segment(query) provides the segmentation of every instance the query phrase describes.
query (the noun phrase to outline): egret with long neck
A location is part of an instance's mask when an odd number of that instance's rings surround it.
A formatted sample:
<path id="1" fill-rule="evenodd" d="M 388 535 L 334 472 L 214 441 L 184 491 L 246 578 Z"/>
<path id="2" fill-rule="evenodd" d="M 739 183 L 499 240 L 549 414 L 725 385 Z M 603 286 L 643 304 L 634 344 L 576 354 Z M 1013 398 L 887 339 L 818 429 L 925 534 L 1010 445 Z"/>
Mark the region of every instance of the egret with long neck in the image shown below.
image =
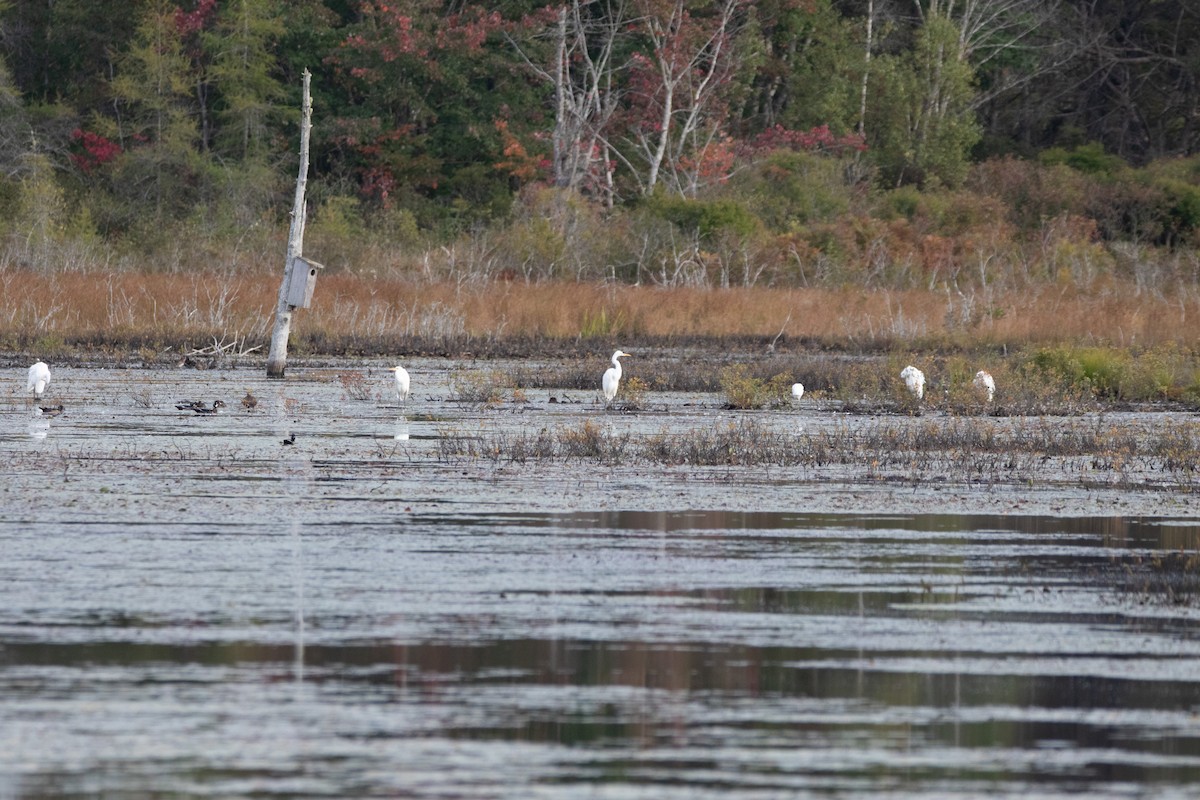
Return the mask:
<path id="1" fill-rule="evenodd" d="M 627 357 L 630 355 L 620 350 L 616 350 L 611 359 L 613 366 L 604 373 L 602 381 L 602 390 L 607 403 L 611 403 L 614 399 L 618 391 L 620 380 L 622 376 L 622 366 L 618 358 Z"/>

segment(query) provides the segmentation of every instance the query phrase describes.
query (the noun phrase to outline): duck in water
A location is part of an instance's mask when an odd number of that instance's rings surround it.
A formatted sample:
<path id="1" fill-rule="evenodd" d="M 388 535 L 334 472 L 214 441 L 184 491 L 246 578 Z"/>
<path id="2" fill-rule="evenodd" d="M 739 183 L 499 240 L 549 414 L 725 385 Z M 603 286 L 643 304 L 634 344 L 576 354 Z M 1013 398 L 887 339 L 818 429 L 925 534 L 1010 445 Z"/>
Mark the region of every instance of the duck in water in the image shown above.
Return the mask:
<path id="1" fill-rule="evenodd" d="M 220 410 L 226 406 L 224 402 L 218 399 L 219 400 L 214 400 L 211 407 L 205 407 L 202 402 L 192 409 L 198 414 L 216 414 L 220 412 Z"/>
<path id="2" fill-rule="evenodd" d="M 204 401 L 179 401 L 176 405 L 177 410 L 186 411 L 192 411 L 197 414 L 206 415 L 210 415 L 219 413 L 220 409 L 226 406 L 223 400 L 214 400 L 211 407 L 205 405 Z"/>
<path id="3" fill-rule="evenodd" d="M 56 406 L 38 406 L 39 416 L 55 417 L 63 413 L 64 409 L 64 405 L 60 404 Z"/>
<path id="4" fill-rule="evenodd" d="M 258 400 L 251 392 L 249 388 L 246 389 L 246 395 L 242 398 L 241 403 L 246 411 L 253 411 L 258 404 Z"/>

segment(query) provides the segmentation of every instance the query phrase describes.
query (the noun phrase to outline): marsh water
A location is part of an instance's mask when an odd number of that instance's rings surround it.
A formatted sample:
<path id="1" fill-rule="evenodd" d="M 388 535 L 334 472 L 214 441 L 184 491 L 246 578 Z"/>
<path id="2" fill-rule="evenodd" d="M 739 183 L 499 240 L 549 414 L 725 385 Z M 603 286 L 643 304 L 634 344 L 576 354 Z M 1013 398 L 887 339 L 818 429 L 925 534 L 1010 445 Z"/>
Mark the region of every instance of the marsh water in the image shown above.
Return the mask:
<path id="1" fill-rule="evenodd" d="M 252 371 L 57 370 L 52 392 L 67 408 L 60 417 L 38 416 L 15 394 L 0 413 L 0 797 L 947 797 L 1196 797 L 1200 792 L 1200 613 L 1192 584 L 1166 575 L 1200 551 L 1200 517 L 1191 498 L 1069 488 L 822 485 L 806 470 L 682 471 L 637 465 L 521 464 L 446 457 L 440 441 L 499 427 L 538 427 L 586 416 L 606 425 L 654 430 L 726 419 L 712 398 L 680 397 L 655 414 L 610 415 L 583 391 L 493 409 L 451 403 L 445 366 L 428 364 L 424 388 L 403 408 L 389 396 L 382 367 L 366 371 L 372 395 L 350 398 L 337 370 L 301 370 L 271 385 Z M 769 424 L 796 427 L 830 424 L 820 405 L 773 415 Z M 229 412 L 206 418 L 174 409 L 175 399 L 224 397 Z M 236 405 L 247 387 L 261 400 L 253 413 Z"/>

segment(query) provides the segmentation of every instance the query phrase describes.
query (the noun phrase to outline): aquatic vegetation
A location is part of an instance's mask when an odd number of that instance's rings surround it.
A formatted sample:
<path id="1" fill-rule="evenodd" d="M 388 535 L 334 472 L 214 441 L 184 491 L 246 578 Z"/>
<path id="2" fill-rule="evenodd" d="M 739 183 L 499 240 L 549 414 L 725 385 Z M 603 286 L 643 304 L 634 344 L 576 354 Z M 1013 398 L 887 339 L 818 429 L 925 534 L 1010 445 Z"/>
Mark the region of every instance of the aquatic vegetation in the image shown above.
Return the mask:
<path id="1" fill-rule="evenodd" d="M 767 407 L 783 407 L 788 403 L 793 379 L 790 374 L 778 373 L 767 380 L 749 375 L 746 365 L 739 364 L 721 369 L 720 378 L 721 389 L 728 408 L 735 409 L 757 409 Z"/>
<path id="2" fill-rule="evenodd" d="M 472 369 L 456 372 L 451 382 L 451 398 L 458 403 L 468 405 L 493 406 L 504 402 L 514 387 L 514 382 L 508 374 L 499 369 L 481 370 Z"/>
<path id="3" fill-rule="evenodd" d="M 819 469 L 834 467 L 877 480 L 937 478 L 942 481 L 1025 482 L 1039 480 L 1126 486 L 1149 486 L 1200 491 L 1200 423 L 1173 422 L 1149 432 L 1099 420 L 1086 421 L 1032 419 L 1003 422 L 989 418 L 952 417 L 925 421 L 882 420 L 854 428 L 843 423 L 806 432 L 785 431 L 750 418 L 706 426 L 636 435 L 626 432 L 616 433 L 590 419 L 577 424 L 518 431 L 503 430 L 472 437 L 452 436 L 438 447 L 442 459 L 486 459 L 497 462 L 516 462 L 593 460 L 603 464 L 637 463 L 691 467 L 792 467 Z"/>

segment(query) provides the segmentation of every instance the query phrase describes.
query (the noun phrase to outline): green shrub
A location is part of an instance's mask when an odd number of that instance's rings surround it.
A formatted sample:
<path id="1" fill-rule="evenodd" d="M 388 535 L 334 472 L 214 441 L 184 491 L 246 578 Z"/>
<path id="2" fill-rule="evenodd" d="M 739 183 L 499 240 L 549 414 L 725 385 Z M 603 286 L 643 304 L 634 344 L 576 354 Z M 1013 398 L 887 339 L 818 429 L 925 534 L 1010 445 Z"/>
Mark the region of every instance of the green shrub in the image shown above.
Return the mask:
<path id="1" fill-rule="evenodd" d="M 757 231 L 762 223 L 741 203 L 733 200 L 704 201 L 658 194 L 645 201 L 644 206 L 650 213 L 707 242 L 716 238 L 719 234 L 730 233 L 740 236 L 748 236 Z"/>
<path id="2" fill-rule="evenodd" d="M 1127 353 L 1109 348 L 1075 348 L 1067 346 L 1040 349 L 1034 355 L 1030 363 L 1045 377 L 1072 388 L 1086 388 L 1098 397 L 1115 398 L 1121 396 L 1121 388 L 1129 369 L 1130 357 Z"/>
<path id="3" fill-rule="evenodd" d="M 784 374 L 777 374 L 768 380 L 751 376 L 746 365 L 733 365 L 722 370 L 720 379 L 721 389 L 726 399 L 726 406 L 736 409 L 759 409 L 767 406 L 778 407 L 786 404 L 790 396 L 791 376 Z"/>
<path id="4" fill-rule="evenodd" d="M 1094 142 L 1090 142 L 1070 149 L 1060 148 L 1052 148 L 1041 152 L 1038 159 L 1046 165 L 1063 164 L 1085 174 L 1113 176 L 1128 166 L 1121 157 L 1105 153 L 1102 144 Z"/>
<path id="5" fill-rule="evenodd" d="M 851 189 L 843 178 L 843 171 L 848 162 L 844 160 L 802 152 L 776 152 L 763 161 L 737 174 L 722 191 L 723 198 L 740 202 L 772 232 L 783 233 L 800 226 L 833 219 L 847 212 L 851 203 Z"/>

